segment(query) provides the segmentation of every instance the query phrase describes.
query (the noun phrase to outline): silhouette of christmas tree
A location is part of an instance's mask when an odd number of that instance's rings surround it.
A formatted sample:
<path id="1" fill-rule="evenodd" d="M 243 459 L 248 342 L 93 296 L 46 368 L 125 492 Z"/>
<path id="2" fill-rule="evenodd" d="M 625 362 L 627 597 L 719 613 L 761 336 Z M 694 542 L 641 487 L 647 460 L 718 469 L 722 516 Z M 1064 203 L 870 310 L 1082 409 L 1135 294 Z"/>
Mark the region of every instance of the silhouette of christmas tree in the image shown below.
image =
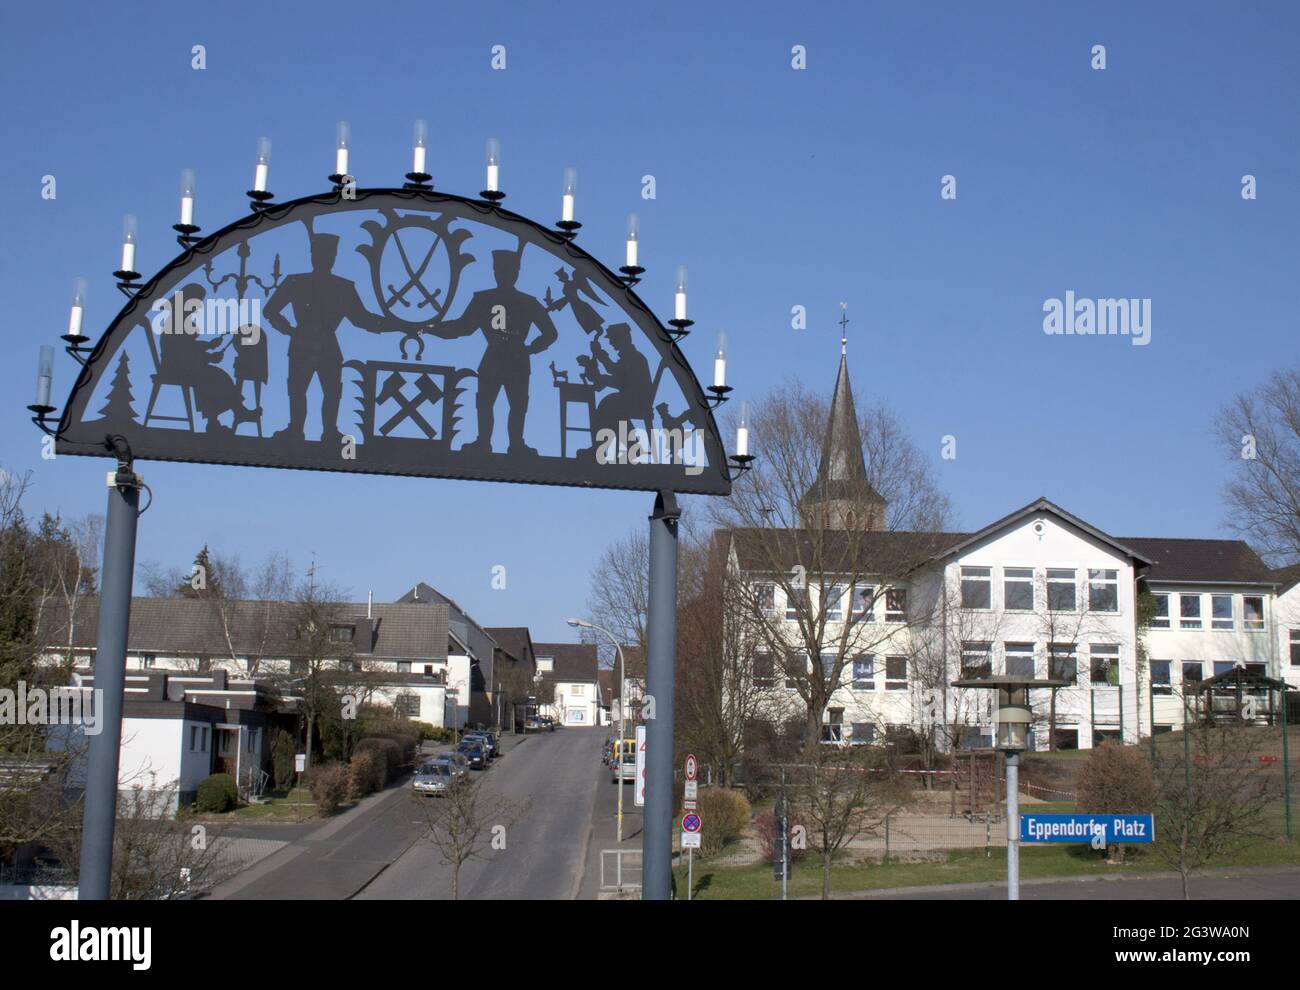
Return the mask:
<path id="1" fill-rule="evenodd" d="M 110 388 L 105 406 L 99 412 L 103 419 L 121 423 L 135 422 L 136 415 L 132 406 L 133 396 L 131 391 L 129 361 L 125 351 L 120 357 Z"/>

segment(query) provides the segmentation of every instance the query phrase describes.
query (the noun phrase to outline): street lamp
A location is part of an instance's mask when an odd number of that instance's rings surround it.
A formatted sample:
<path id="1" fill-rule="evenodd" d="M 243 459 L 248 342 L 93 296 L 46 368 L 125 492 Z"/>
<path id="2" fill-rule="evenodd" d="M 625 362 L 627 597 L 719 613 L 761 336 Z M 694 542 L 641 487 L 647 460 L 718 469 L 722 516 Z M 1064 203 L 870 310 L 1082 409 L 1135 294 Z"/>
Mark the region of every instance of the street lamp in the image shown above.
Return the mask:
<path id="1" fill-rule="evenodd" d="M 1036 688 L 1054 688 L 1067 686 L 1068 682 L 1061 679 L 1037 679 L 1003 675 L 956 680 L 951 686 L 958 688 L 996 690 L 998 694 L 998 709 L 995 716 L 996 727 L 995 748 L 1005 755 L 1006 775 L 1008 900 L 1019 900 L 1019 833 L 1018 784 L 1019 754 L 1028 747 L 1028 726 L 1032 720 L 1029 691 Z"/>
<path id="2" fill-rule="evenodd" d="M 617 840 L 621 843 L 623 835 L 623 744 L 625 737 L 625 713 L 626 707 L 625 668 L 623 652 L 617 638 L 610 632 L 602 627 L 578 618 L 569 618 L 566 623 L 572 627 L 593 629 L 606 635 L 616 648 L 620 669 L 619 736 L 616 748 L 616 769 L 618 785 L 617 828 Z"/>

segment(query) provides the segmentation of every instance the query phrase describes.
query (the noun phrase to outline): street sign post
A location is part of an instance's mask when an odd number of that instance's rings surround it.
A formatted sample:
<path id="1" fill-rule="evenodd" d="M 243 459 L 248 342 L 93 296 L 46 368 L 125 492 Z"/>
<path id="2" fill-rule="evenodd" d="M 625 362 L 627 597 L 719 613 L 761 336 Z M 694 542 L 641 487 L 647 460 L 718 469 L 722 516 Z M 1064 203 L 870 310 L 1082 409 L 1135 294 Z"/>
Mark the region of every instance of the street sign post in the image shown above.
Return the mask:
<path id="1" fill-rule="evenodd" d="M 695 782 L 698 777 L 698 763 L 697 759 L 692 753 L 686 757 L 684 766 L 685 780 Z"/>
<path id="2" fill-rule="evenodd" d="M 698 812 L 691 809 L 687 809 L 681 820 L 681 848 L 687 852 L 688 864 L 688 876 L 687 897 L 688 901 L 693 899 L 693 850 L 701 847 L 702 835 L 702 820 Z M 696 768 L 695 759 L 692 755 L 687 757 L 687 771 L 694 774 Z"/>

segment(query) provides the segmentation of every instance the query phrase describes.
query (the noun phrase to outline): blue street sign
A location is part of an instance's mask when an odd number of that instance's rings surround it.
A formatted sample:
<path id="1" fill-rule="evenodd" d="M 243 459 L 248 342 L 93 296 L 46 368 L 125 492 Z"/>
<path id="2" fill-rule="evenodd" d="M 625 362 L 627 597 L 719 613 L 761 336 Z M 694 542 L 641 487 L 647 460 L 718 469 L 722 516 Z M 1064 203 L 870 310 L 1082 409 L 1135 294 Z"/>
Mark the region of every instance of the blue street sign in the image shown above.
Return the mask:
<path id="1" fill-rule="evenodd" d="M 1091 844 L 1099 833 L 1106 844 L 1125 843 L 1150 843 L 1154 841 L 1154 817 L 1150 814 L 1047 814 L 1021 813 L 1020 818 L 1020 839 L 1022 843 L 1080 843 Z"/>

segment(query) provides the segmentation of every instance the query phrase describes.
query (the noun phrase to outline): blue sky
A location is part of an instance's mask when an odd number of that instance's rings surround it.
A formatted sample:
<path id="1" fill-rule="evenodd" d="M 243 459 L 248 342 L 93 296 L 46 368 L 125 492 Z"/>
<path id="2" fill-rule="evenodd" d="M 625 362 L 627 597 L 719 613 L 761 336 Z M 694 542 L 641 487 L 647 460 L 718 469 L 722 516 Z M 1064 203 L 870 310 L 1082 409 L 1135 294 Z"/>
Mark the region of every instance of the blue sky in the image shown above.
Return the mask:
<path id="1" fill-rule="evenodd" d="M 72 457 L 41 461 L 39 435 L 25 420 L 38 348 L 63 332 L 73 276 L 91 278 L 87 331 L 98 336 L 121 305 L 111 281 L 124 212 L 140 215 L 140 266 L 148 275 L 171 260 L 179 170 L 198 171 L 198 222 L 213 230 L 245 212 L 257 135 L 274 138 L 271 188 L 283 199 L 325 190 L 337 119 L 352 122 L 353 169 L 362 186 L 396 184 L 408 166 L 411 121 L 430 120 L 430 169 L 441 189 L 472 194 L 482 187 L 483 139 L 499 136 L 509 206 L 547 223 L 557 214 L 562 168 L 577 166 L 584 247 L 617 265 L 626 212 L 641 213 L 645 298 L 667 315 L 674 266 L 690 265 L 695 333 L 684 350 L 703 370 L 717 329 L 730 333 L 732 382 L 758 396 L 790 374 L 829 391 L 838 355 L 838 301 L 850 304 L 850 364 L 859 401 L 886 400 L 929 455 L 965 526 L 977 527 L 1043 494 L 1117 535 L 1228 536 L 1219 492 L 1228 470 L 1209 433 L 1218 406 L 1292 362 L 1300 148 L 1296 6 L 1282 3 L 710 4 L 221 4 L 6 4 L 0 16 L 0 78 L 7 87 L 0 278 L 8 305 L 4 386 L 12 401 L 0 464 L 34 474 L 33 508 L 103 512 L 105 462 Z M 651 495 L 143 462 L 156 501 L 140 525 L 138 558 L 185 565 L 204 542 L 250 561 L 280 549 L 361 598 L 393 599 L 418 579 L 439 586 L 487 624 L 528 624 L 539 639 L 569 638 L 563 617 L 583 609 L 591 566 L 606 543 L 645 523 Z M 1042 304 L 1065 294 L 1151 298 L 1153 340 L 1044 336 Z M 72 361 L 59 353 L 54 392 L 60 406 L 75 377 Z M 808 306 L 809 329 L 790 329 L 791 306 Z M 944 434 L 957 436 L 957 460 L 939 460 Z M 1241 199 L 1241 176 L 1257 176 L 1258 200 Z M 942 175 L 957 177 L 957 200 L 940 200 Z M 807 70 L 791 69 L 792 45 L 807 46 Z M 1090 69 L 1092 45 L 1106 45 L 1107 69 Z M 640 200 L 642 175 L 656 176 L 657 199 Z M 206 45 L 207 69 L 190 69 L 193 44 Z M 40 198 L 45 174 L 57 176 L 57 200 Z M 506 45 L 507 69 L 490 69 L 495 44 Z M 491 588 L 496 564 L 507 566 L 506 590 Z"/>

